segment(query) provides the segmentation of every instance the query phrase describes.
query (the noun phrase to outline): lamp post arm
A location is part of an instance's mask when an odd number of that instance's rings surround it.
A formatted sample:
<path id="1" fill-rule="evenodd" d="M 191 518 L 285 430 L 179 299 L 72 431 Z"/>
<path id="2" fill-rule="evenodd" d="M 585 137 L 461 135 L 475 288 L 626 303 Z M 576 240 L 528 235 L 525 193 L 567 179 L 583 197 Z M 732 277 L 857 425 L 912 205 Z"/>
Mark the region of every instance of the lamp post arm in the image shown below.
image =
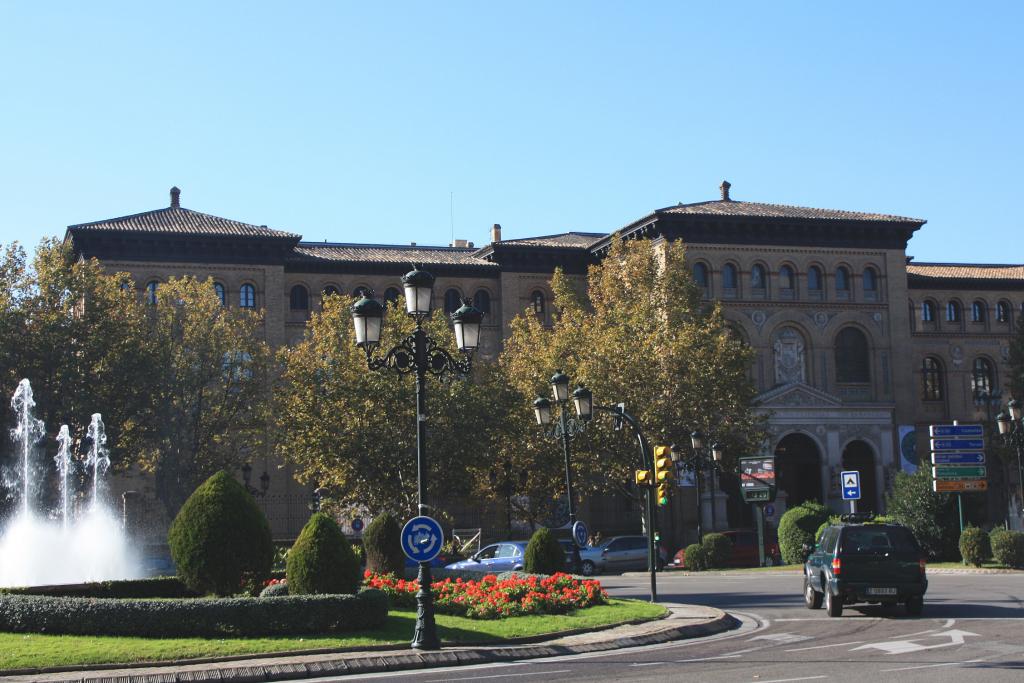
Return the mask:
<path id="1" fill-rule="evenodd" d="M 592 409 L 610 413 L 627 422 L 633 429 L 637 437 L 641 452 L 642 467 L 645 469 L 653 469 L 653 463 L 650 446 L 646 438 L 643 433 L 638 421 L 633 417 L 617 406 L 595 405 Z"/>

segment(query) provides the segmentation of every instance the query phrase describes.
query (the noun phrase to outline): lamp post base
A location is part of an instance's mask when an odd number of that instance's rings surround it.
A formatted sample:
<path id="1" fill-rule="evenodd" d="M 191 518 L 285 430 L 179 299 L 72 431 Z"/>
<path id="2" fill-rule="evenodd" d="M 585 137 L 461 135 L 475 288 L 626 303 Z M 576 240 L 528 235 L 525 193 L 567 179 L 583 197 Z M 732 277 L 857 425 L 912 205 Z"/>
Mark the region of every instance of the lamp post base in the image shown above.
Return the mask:
<path id="1" fill-rule="evenodd" d="M 417 615 L 414 636 L 410 646 L 414 649 L 425 650 L 439 650 L 441 647 L 436 628 L 431 585 L 432 581 L 429 563 L 421 562 L 419 566 L 418 580 L 419 588 L 416 595 L 417 607 Z"/>

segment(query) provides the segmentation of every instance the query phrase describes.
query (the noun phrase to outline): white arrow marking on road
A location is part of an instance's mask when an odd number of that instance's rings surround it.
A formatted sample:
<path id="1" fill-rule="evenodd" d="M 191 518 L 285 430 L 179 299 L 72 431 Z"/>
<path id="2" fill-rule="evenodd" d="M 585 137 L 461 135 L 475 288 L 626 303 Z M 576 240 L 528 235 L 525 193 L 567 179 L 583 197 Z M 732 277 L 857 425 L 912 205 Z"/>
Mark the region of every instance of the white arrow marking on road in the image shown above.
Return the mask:
<path id="1" fill-rule="evenodd" d="M 889 654 L 902 654 L 956 645 L 964 645 L 966 636 L 979 636 L 975 633 L 959 630 L 951 630 L 931 635 L 931 637 L 950 637 L 950 642 L 933 645 L 923 645 L 912 640 L 905 640 L 891 641 L 864 645 L 850 650 L 876 649 L 881 650 Z"/>

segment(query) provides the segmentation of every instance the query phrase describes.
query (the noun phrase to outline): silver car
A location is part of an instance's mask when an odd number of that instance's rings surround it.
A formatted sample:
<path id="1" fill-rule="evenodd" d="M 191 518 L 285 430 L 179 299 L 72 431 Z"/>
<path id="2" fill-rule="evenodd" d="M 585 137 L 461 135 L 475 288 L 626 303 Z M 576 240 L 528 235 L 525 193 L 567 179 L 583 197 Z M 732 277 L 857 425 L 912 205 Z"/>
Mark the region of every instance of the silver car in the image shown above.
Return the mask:
<path id="1" fill-rule="evenodd" d="M 647 569 L 648 559 L 648 542 L 646 536 L 617 536 L 609 539 L 600 545 L 581 550 L 582 573 L 588 576 L 600 573 L 607 573 Z"/>

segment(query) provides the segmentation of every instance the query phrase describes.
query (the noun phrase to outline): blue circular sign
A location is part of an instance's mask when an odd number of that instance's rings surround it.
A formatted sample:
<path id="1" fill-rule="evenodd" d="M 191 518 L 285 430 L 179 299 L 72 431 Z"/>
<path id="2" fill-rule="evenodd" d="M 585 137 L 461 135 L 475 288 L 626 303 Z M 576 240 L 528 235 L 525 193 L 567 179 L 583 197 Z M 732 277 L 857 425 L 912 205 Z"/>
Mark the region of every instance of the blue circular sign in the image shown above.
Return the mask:
<path id="1" fill-rule="evenodd" d="M 574 523 L 572 530 L 572 534 L 577 546 L 582 548 L 587 546 L 587 541 L 589 537 L 588 529 L 584 522 L 578 521 Z"/>
<path id="2" fill-rule="evenodd" d="M 401 542 L 404 553 L 410 559 L 416 562 L 428 562 L 434 559 L 440 552 L 443 541 L 443 532 L 439 522 L 427 516 L 418 516 L 409 520 L 402 529 Z"/>
<path id="3" fill-rule="evenodd" d="M 771 517 L 774 515 L 775 511 L 774 505 L 770 504 L 766 504 L 764 508 L 764 512 L 766 517 Z"/>
<path id="4" fill-rule="evenodd" d="M 364 527 L 364 523 L 362 519 L 357 517 L 353 519 L 351 523 L 351 527 L 354 532 L 361 532 Z"/>

